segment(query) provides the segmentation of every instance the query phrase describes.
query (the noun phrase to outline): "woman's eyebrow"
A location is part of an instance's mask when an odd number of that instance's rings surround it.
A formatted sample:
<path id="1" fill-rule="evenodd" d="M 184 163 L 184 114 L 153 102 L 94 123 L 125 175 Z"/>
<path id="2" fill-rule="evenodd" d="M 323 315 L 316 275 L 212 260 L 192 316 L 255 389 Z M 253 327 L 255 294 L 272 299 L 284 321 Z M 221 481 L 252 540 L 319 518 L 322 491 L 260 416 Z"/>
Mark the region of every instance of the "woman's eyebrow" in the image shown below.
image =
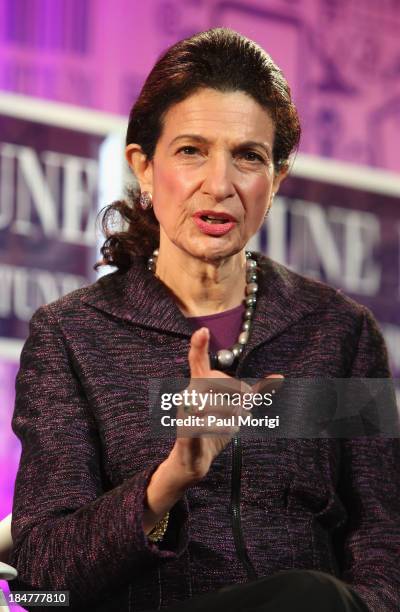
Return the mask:
<path id="1" fill-rule="evenodd" d="M 247 147 L 259 147 L 265 150 L 268 155 L 271 155 L 271 149 L 270 144 L 259 141 L 251 140 L 247 140 L 233 145 L 231 149 L 235 150 Z M 183 134 L 176 137 L 170 142 L 169 147 L 176 143 L 177 141 L 182 140 L 190 140 L 198 142 L 204 144 L 208 144 L 211 142 L 206 138 L 197 134 Z"/>
<path id="2" fill-rule="evenodd" d="M 183 139 L 186 140 L 190 140 L 200 142 L 204 144 L 209 144 L 210 141 L 206 138 L 197 134 L 183 134 L 176 137 L 170 142 L 169 147 L 173 145 L 176 142 Z"/>

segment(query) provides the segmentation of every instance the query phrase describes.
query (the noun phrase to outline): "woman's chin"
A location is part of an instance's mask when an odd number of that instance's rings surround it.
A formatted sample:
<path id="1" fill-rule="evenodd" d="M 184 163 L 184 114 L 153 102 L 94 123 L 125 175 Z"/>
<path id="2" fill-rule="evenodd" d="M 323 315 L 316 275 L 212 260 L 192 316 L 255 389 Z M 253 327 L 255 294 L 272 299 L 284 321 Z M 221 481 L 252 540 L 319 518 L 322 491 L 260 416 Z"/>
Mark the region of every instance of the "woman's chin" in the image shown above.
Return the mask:
<path id="1" fill-rule="evenodd" d="M 218 244 L 207 241 L 207 244 L 197 244 L 189 247 L 185 250 L 192 256 L 206 262 L 211 262 L 216 261 L 233 256 L 240 252 L 245 246 L 236 245 L 225 243 L 227 244 L 218 243 Z"/>

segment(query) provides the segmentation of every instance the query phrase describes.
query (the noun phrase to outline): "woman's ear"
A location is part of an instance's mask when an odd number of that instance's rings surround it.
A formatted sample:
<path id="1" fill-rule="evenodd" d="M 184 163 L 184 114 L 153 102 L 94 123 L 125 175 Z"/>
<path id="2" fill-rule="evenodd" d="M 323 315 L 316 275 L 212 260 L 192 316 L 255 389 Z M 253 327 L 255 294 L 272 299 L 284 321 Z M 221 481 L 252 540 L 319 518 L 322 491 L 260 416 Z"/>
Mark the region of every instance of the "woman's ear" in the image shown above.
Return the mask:
<path id="1" fill-rule="evenodd" d="M 144 153 L 140 145 L 134 143 L 127 145 L 125 151 L 125 156 L 129 165 L 133 171 L 140 185 L 141 192 L 146 191 L 153 192 L 153 164 Z"/>

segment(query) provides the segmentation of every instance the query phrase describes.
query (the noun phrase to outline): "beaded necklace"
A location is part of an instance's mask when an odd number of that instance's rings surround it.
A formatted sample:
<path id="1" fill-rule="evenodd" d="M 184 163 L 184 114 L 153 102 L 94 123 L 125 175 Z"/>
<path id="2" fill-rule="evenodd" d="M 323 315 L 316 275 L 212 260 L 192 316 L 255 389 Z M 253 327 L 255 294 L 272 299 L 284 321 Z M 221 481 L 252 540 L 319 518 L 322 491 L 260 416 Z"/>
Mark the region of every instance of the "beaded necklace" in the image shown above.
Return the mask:
<path id="1" fill-rule="evenodd" d="M 257 301 L 257 293 L 258 289 L 257 278 L 257 262 L 252 257 L 251 251 L 246 251 L 246 285 L 244 302 L 246 307 L 243 317 L 242 328 L 237 341 L 231 348 L 221 349 L 215 353 L 210 353 L 210 361 L 212 369 L 226 370 L 232 367 L 243 351 L 248 341 L 254 313 Z M 147 266 L 149 270 L 155 273 L 157 259 L 159 250 L 155 249 L 152 256 L 148 260 Z"/>

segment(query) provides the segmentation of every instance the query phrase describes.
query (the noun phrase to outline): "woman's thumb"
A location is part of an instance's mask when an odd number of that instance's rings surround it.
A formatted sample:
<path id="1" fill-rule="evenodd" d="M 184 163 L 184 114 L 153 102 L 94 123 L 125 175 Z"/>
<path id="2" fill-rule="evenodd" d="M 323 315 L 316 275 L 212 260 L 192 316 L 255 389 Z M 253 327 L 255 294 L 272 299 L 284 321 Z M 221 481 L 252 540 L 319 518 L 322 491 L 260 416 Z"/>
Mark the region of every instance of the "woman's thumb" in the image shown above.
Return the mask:
<path id="1" fill-rule="evenodd" d="M 188 356 L 189 364 L 192 378 L 206 378 L 208 375 L 211 368 L 208 352 L 209 340 L 210 334 L 208 328 L 202 327 L 194 332 L 191 337 L 191 343 Z"/>

